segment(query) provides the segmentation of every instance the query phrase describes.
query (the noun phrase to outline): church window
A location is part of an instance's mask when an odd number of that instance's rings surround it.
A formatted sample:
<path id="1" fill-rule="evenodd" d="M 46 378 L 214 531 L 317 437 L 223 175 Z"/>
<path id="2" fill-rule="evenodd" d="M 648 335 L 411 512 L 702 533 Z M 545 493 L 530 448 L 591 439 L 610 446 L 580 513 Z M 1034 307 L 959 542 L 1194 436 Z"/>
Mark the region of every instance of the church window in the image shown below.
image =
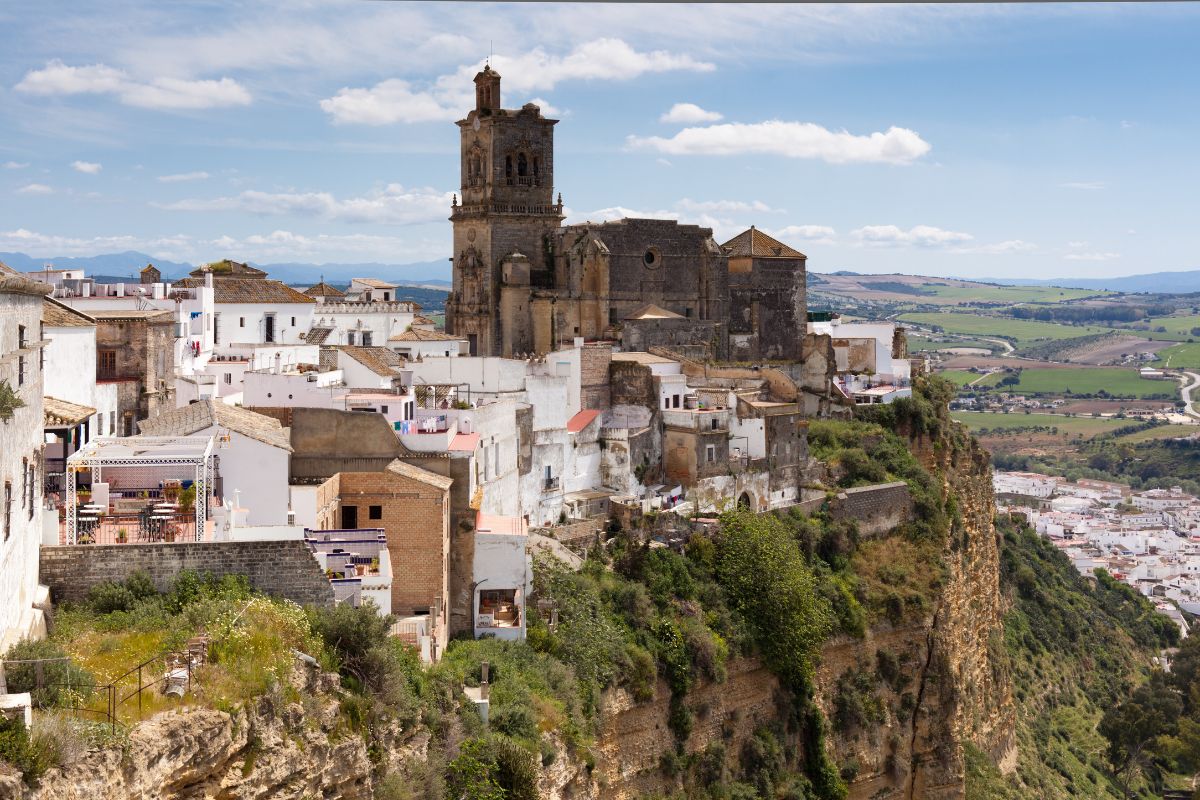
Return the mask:
<path id="1" fill-rule="evenodd" d="M 537 184 L 539 180 L 540 172 L 539 158 L 534 157 L 532 162 L 533 172 L 532 172 L 535 184 Z"/>
<path id="2" fill-rule="evenodd" d="M 526 177 L 528 174 L 528 163 L 526 155 L 523 153 L 518 154 L 517 167 L 517 172 L 519 177 Z"/>
<path id="3" fill-rule="evenodd" d="M 643 263 L 649 268 L 655 268 L 658 266 L 660 258 L 658 250 L 656 247 L 651 247 L 646 250 L 643 256 Z"/>
<path id="4" fill-rule="evenodd" d="M 505 156 L 505 169 L 506 181 L 508 185 L 512 185 L 513 181 L 513 161 L 511 156 Z"/>

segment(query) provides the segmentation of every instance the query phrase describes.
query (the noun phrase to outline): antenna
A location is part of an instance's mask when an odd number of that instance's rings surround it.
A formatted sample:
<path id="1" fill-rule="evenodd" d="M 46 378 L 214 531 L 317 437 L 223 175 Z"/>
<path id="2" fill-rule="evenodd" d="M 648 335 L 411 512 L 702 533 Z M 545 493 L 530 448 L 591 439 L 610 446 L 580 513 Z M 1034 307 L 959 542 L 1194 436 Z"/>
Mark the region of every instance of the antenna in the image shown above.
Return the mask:
<path id="1" fill-rule="evenodd" d="M 489 39 L 489 56 L 486 64 L 490 66 L 490 61 L 494 54 L 493 40 Z"/>

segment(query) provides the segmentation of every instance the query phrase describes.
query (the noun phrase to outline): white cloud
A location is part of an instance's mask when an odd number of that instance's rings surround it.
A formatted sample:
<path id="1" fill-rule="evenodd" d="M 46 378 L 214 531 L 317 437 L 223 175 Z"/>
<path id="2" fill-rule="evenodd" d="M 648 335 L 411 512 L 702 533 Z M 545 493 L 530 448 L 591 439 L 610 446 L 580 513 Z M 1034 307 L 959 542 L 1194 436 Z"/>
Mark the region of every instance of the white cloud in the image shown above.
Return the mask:
<path id="1" fill-rule="evenodd" d="M 1114 260 L 1120 258 L 1121 254 L 1113 252 L 1069 252 L 1062 257 L 1066 260 L 1098 262 Z"/>
<path id="2" fill-rule="evenodd" d="M 927 225 L 918 225 L 906 230 L 894 225 L 876 225 L 859 228 L 851 233 L 861 244 L 875 246 L 899 246 L 942 247 L 961 244 L 972 241 L 974 237 L 967 233 L 951 231 Z"/>
<path id="3" fill-rule="evenodd" d="M 53 193 L 54 190 L 48 185 L 36 183 L 31 183 L 17 189 L 17 193 L 24 194 L 34 194 L 45 195 Z"/>
<path id="4" fill-rule="evenodd" d="M 718 112 L 708 111 L 693 103 L 678 103 L 660 117 L 660 122 L 671 124 L 684 124 L 714 122 L 721 120 L 724 116 Z"/>
<path id="5" fill-rule="evenodd" d="M 536 97 L 529 101 L 539 106 L 544 115 L 553 116 L 559 116 L 563 114 L 563 110 L 555 106 L 548 101 L 540 97 Z"/>
<path id="6" fill-rule="evenodd" d="M 645 74 L 680 70 L 706 72 L 715 69 L 712 64 L 695 60 L 690 56 L 661 51 L 639 52 L 620 39 L 603 38 L 581 44 L 564 56 L 552 55 L 540 48 L 515 56 L 495 55 L 489 63 L 503 76 L 502 90 L 507 97 L 514 93 L 519 96 L 553 89 L 560 82 L 572 80 L 629 80 Z M 483 66 L 483 61 L 459 67 L 455 72 L 438 77 L 431 84 L 418 86 L 407 80 L 396 78 L 387 79 L 369 88 L 344 87 L 334 96 L 320 101 L 320 107 L 338 123 L 376 125 L 453 120 L 464 115 L 473 105 L 473 77 Z"/>
<path id="7" fill-rule="evenodd" d="M 727 200 L 713 201 L 696 201 L 689 198 L 684 198 L 676 203 L 676 207 L 684 212 L 699 213 L 720 213 L 724 214 L 737 213 L 782 213 L 782 209 L 775 209 L 760 201 L 752 201 L 748 202 Z"/>
<path id="8" fill-rule="evenodd" d="M 413 224 L 443 220 L 447 216 L 453 193 L 438 191 L 428 187 L 408 189 L 399 184 L 391 184 L 360 197 L 338 198 L 327 192 L 294 192 L 276 193 L 248 190 L 237 195 L 207 199 L 187 199 L 159 206 L 168 210 L 187 211 L 236 211 L 265 215 L 292 215 L 313 216 L 335 221 L 395 224 Z"/>
<path id="9" fill-rule="evenodd" d="M 1034 243 L 1021 240 L 1008 240 L 1002 242 L 957 248 L 955 252 L 967 254 L 1000 255 L 1035 251 L 1039 247 Z"/>
<path id="10" fill-rule="evenodd" d="M 29 162 L 6 161 L 1 166 L 5 169 L 13 170 L 26 168 L 30 166 Z"/>
<path id="11" fill-rule="evenodd" d="M 408 123 L 448 121 L 464 114 L 467 106 L 461 102 L 450 103 L 425 91 L 414 91 L 409 82 L 398 79 L 387 79 L 370 88 L 342 88 L 334 97 L 321 100 L 320 105 L 323 111 L 331 115 L 336 123 L 349 124 L 383 125 L 401 122 Z"/>
<path id="12" fill-rule="evenodd" d="M 1090 182 L 1065 182 L 1057 185 L 1061 188 L 1096 191 L 1106 189 L 1106 183 L 1099 181 L 1092 181 Z"/>
<path id="13" fill-rule="evenodd" d="M 165 110 L 198 109 L 248 105 L 251 101 L 250 93 L 237 82 L 229 78 L 214 80 L 187 80 L 171 77 L 159 77 L 147 82 L 135 79 L 125 72 L 103 64 L 75 67 L 56 59 L 47 63 L 45 69 L 29 71 L 15 87 L 17 91 L 39 96 L 91 94 L 115 95 L 122 104 L 143 108 Z"/>
<path id="14" fill-rule="evenodd" d="M 173 183 L 184 182 L 209 179 L 210 173 L 203 171 L 196 171 L 192 172 L 163 175 L 156 178 L 159 182 L 168 183 Z"/>
<path id="15" fill-rule="evenodd" d="M 1123 129 L 1129 129 L 1135 127 L 1136 123 L 1126 120 L 1122 120 L 1120 123 L 1120 127 Z"/>
<path id="16" fill-rule="evenodd" d="M 786 243 L 793 241 L 803 241 L 811 243 L 827 245 L 835 242 L 836 232 L 834 228 L 827 226 L 811 225 L 789 225 L 782 228 L 768 231 L 769 235 Z"/>
<path id="17" fill-rule="evenodd" d="M 908 164 L 929 152 L 932 147 L 912 130 L 892 126 L 885 132 L 875 132 L 868 135 L 855 135 L 845 131 L 835 132 L 816 124 L 774 120 L 758 123 L 728 123 L 703 127 L 685 128 L 669 138 L 629 136 L 627 140 L 630 147 L 650 150 L 673 155 L 720 155 L 767 154 L 798 158 L 813 158 L 836 164 L 873 162 L 878 163 Z"/>
<path id="18" fill-rule="evenodd" d="M 225 235 L 212 238 L 202 238 L 181 234 L 158 236 L 109 235 L 90 237 L 75 237 L 46 234 L 22 228 L 9 231 L 0 230 L 0 250 L 15 250 L 43 256 L 84 256 L 132 250 L 147 252 L 155 257 L 196 263 L 229 257 L 260 262 L 275 260 L 294 261 L 318 260 L 329 261 L 348 260 L 395 261 L 398 253 L 403 253 L 407 260 L 434 259 L 445 252 L 445 242 L 440 238 L 412 239 L 364 234 L 339 235 L 323 234 L 299 234 L 283 230 L 237 237 Z"/>
<path id="19" fill-rule="evenodd" d="M 71 167 L 75 170 L 82 173 L 92 175 L 98 174 L 102 169 L 101 163 L 80 161 L 78 160 L 71 163 Z"/>

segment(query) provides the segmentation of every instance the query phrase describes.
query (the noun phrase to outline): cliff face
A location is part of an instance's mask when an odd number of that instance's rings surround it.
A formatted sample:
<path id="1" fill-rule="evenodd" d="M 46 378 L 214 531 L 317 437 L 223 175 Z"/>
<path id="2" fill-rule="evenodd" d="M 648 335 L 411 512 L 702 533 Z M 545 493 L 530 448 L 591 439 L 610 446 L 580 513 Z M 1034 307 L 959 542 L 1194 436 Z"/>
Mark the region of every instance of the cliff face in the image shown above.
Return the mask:
<path id="1" fill-rule="evenodd" d="M 839 731 L 836 724 L 829 741 L 838 764 L 851 770 L 850 799 L 941 800 L 965 797 L 963 743 L 971 743 L 990 756 L 1005 771 L 1015 765 L 1014 705 L 1003 643 L 1004 604 L 999 585 L 999 543 L 993 526 L 994 506 L 989 455 L 956 428 L 935 439 L 923 435 L 910 438 L 912 449 L 927 470 L 941 479 L 943 493 L 959 511 L 940 553 L 946 576 L 928 613 L 898 625 L 876 624 L 862 640 L 841 636 L 825 646 L 818 675 L 818 702 L 831 720 L 838 715 L 839 679 L 864 670 L 874 674 L 884 659 L 898 666 L 897 679 L 879 683 L 876 690 L 883 716 L 882 724 Z"/>

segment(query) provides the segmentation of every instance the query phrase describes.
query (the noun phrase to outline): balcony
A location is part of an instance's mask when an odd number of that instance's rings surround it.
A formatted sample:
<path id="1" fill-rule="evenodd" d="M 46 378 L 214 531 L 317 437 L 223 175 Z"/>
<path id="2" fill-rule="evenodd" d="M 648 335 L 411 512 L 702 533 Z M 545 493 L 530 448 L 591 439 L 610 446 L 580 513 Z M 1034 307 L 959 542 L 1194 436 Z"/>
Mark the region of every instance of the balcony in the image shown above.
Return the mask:
<path id="1" fill-rule="evenodd" d="M 561 203 L 553 204 L 516 204 L 491 202 L 493 203 L 464 204 L 453 206 L 451 219 L 455 220 L 488 215 L 553 215 L 562 216 L 563 207 Z"/>
<path id="2" fill-rule="evenodd" d="M 551 492 L 559 490 L 560 486 L 560 477 L 557 476 L 545 478 L 543 481 L 543 492 Z"/>

